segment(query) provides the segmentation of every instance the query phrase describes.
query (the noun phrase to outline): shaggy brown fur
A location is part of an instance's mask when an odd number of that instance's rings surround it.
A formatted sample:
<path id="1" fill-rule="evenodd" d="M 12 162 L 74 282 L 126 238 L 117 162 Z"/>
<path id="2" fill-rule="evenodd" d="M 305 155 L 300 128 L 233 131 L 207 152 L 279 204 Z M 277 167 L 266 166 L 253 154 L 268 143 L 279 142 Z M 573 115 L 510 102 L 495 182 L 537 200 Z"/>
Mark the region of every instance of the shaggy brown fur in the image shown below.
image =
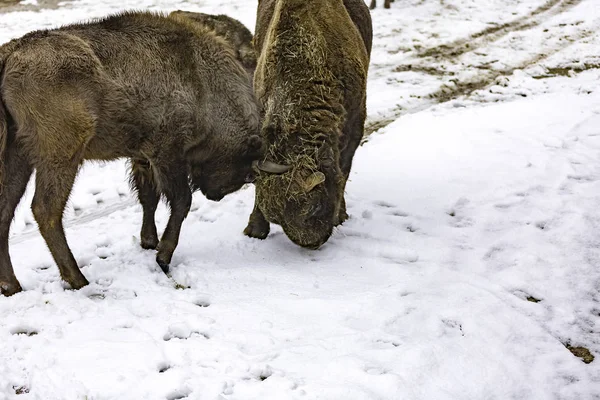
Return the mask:
<path id="1" fill-rule="evenodd" d="M 372 36 L 372 29 L 369 11 L 362 0 L 317 0 L 309 2 L 301 0 L 260 0 L 258 9 L 255 44 L 260 56 L 254 78 L 254 88 L 264 111 L 263 134 L 269 145 L 266 156 L 268 160 L 292 166 L 291 170 L 281 175 L 261 173 L 256 183 L 256 203 L 245 233 L 251 237 L 266 238 L 270 228 L 267 220 L 281 225 L 289 238 L 299 245 L 310 248 L 317 248 L 327 241 L 334 227 L 347 218 L 343 194 L 355 151 L 362 137 L 366 112 L 366 84 Z"/>
<path id="2" fill-rule="evenodd" d="M 66 241 L 62 221 L 62 214 L 78 170 L 84 160 L 110 160 L 125 156 L 132 161 L 132 181 L 144 210 L 141 240 L 144 248 L 158 248 L 157 261 L 165 272 L 177 245 L 181 226 L 191 204 L 191 190 L 198 188 L 210 199 L 217 201 L 253 179 L 252 163 L 262 156 L 258 107 L 247 75 L 230 46 L 211 30 L 180 16 L 165 17 L 148 13 L 124 13 L 92 22 L 33 32 L 0 47 L 1 86 L 0 123 L 0 185 L 0 291 L 7 296 L 21 290 L 13 271 L 8 249 L 8 235 L 15 208 L 22 196 L 32 171 L 36 169 L 36 188 L 32 209 L 42 235 L 60 270 L 62 278 L 74 288 L 80 288 L 88 283 L 78 267 Z M 162 194 L 171 207 L 171 216 L 159 243 L 153 214 Z"/>
<path id="3" fill-rule="evenodd" d="M 391 5 L 390 3 L 396 1 L 394 0 L 384 0 L 384 8 L 389 9 Z M 376 8 L 376 0 L 371 0 L 371 2 L 369 8 L 372 9 Z"/>
<path id="4" fill-rule="evenodd" d="M 225 39 L 235 49 L 238 59 L 246 69 L 248 73 L 252 76 L 256 67 L 257 56 L 252 44 L 253 36 L 251 32 L 239 21 L 226 15 L 215 15 L 178 10 L 169 14 L 172 16 L 184 16 L 202 25 L 213 29 L 217 34 Z"/>

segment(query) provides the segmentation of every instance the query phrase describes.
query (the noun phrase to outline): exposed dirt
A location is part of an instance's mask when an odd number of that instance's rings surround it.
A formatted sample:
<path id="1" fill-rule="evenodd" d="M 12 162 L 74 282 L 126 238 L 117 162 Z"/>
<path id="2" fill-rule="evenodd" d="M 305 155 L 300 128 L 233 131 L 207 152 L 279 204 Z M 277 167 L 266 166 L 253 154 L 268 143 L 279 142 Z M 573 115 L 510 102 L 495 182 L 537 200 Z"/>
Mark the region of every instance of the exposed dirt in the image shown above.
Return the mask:
<path id="1" fill-rule="evenodd" d="M 554 77 L 559 76 L 564 76 L 568 77 L 581 72 L 592 69 L 600 69 L 600 63 L 584 63 L 580 65 L 561 67 L 547 68 L 547 74 L 533 76 L 534 79 L 542 79 Z"/>
<path id="2" fill-rule="evenodd" d="M 39 11 L 45 9 L 57 9 L 62 4 L 72 3 L 72 0 L 37 0 L 37 4 L 21 4 L 20 1 L 22 0 L 0 0 L 0 13 L 4 13 L 18 11 Z"/>
<path id="3" fill-rule="evenodd" d="M 580 3 L 583 0 L 550 0 L 527 15 L 510 22 L 490 27 L 464 38 L 445 44 L 428 49 L 423 50 L 417 55 L 421 57 L 448 58 L 453 58 L 474 50 L 493 41 L 496 41 L 509 33 L 530 29 L 540 24 L 551 17 L 566 11 Z"/>
<path id="4" fill-rule="evenodd" d="M 569 344 L 565 344 L 566 348 L 577 357 L 581 358 L 584 363 L 588 364 L 594 361 L 594 357 L 588 349 L 584 347 L 573 347 Z"/>

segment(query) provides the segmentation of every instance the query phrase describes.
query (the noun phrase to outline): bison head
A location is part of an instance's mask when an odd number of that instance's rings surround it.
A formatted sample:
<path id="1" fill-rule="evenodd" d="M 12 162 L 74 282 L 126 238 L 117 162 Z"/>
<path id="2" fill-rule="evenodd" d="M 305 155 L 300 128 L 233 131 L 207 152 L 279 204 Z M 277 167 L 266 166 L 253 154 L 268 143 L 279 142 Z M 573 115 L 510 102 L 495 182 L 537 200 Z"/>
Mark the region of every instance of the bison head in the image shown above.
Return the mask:
<path id="1" fill-rule="evenodd" d="M 324 144 L 321 148 L 311 153 L 304 153 L 297 155 L 287 171 L 283 171 L 280 165 L 278 169 L 269 168 L 269 165 L 258 165 L 261 173 L 256 183 L 259 206 L 268 220 L 280 224 L 288 237 L 295 243 L 306 248 L 317 249 L 327 241 L 331 235 L 334 227 L 340 222 L 338 217 L 343 194 L 343 180 L 339 165 L 337 152 L 329 144 Z"/>
<path id="2" fill-rule="evenodd" d="M 201 128 L 197 135 L 193 135 L 187 147 L 186 156 L 189 168 L 190 185 L 194 189 L 199 189 L 210 200 L 218 201 L 228 194 L 240 189 L 243 185 L 254 181 L 256 162 L 263 157 L 264 151 L 263 140 L 260 135 L 260 116 L 257 101 L 252 89 L 248 74 L 232 52 L 219 50 L 213 57 L 206 57 L 206 73 L 200 106 L 202 113 L 198 124 Z"/>
<path id="3" fill-rule="evenodd" d="M 262 155 L 263 141 L 258 135 L 251 135 L 241 142 L 239 147 L 233 151 L 218 151 L 208 156 L 205 148 L 191 149 L 187 154 L 189 169 L 190 185 L 193 190 L 200 190 L 209 200 L 219 201 L 226 195 L 238 190 L 245 184 L 254 182 L 256 175 L 256 163 Z"/>

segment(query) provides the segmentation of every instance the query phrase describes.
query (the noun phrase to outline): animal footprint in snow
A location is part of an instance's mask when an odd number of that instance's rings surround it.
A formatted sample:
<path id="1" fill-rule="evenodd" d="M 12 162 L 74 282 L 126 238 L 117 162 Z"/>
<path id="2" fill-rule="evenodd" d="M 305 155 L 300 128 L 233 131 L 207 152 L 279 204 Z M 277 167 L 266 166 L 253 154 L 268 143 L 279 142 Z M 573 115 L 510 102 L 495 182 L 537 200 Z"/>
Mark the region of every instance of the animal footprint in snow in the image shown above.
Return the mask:
<path id="1" fill-rule="evenodd" d="M 166 397 L 167 400 L 179 400 L 187 398 L 191 393 L 191 390 L 186 388 L 187 389 L 181 389 L 175 390 L 169 393 Z"/>
<path id="2" fill-rule="evenodd" d="M 378 207 L 384 209 L 386 214 L 398 217 L 407 217 L 408 215 L 409 214 L 401 210 L 395 205 L 391 203 L 384 201 L 378 201 L 373 204 Z"/>
<path id="3" fill-rule="evenodd" d="M 452 219 L 450 224 L 455 227 L 459 228 L 471 226 L 473 225 L 473 220 L 465 215 L 465 208 L 469 205 L 470 201 L 465 198 L 461 198 L 456 201 L 456 203 L 446 212 Z"/>
<path id="4" fill-rule="evenodd" d="M 169 363 L 163 362 L 158 365 L 157 369 L 159 373 L 164 373 L 170 369 L 171 369 L 171 365 L 170 367 Z"/>
<path id="5" fill-rule="evenodd" d="M 199 297 L 193 302 L 198 306 L 204 308 L 209 307 L 211 304 L 208 298 L 204 297 Z"/>
<path id="6" fill-rule="evenodd" d="M 382 208 L 394 208 L 395 206 L 394 204 L 384 201 L 378 201 L 374 202 L 375 205 Z"/>
<path id="7" fill-rule="evenodd" d="M 381 246 L 377 249 L 376 254 L 378 256 L 398 264 L 413 263 L 419 260 L 418 252 L 417 254 L 414 250 L 400 248 L 396 246 L 390 245 L 385 246 Z"/>
<path id="8" fill-rule="evenodd" d="M 255 366 L 250 369 L 249 373 L 258 379 L 262 381 L 266 380 L 268 378 L 273 375 L 273 371 L 271 367 L 268 365 L 265 365 L 261 366 Z"/>
<path id="9" fill-rule="evenodd" d="M 25 326 L 18 326 L 10 329 L 10 333 L 14 335 L 19 335 L 34 336 L 38 334 L 38 331 L 31 327 Z"/>
<path id="10" fill-rule="evenodd" d="M 461 323 L 455 320 L 448 319 L 444 319 L 441 321 L 444 327 L 444 333 L 448 333 L 451 332 L 453 333 L 460 332 L 461 336 L 465 336 Z"/>
<path id="11" fill-rule="evenodd" d="M 109 247 L 100 247 L 95 250 L 96 257 L 97 256 L 101 259 L 106 259 L 114 254 L 112 252 Z"/>
<path id="12" fill-rule="evenodd" d="M 163 337 L 163 341 L 169 341 L 172 339 L 180 339 L 184 340 L 189 338 L 194 335 L 203 337 L 209 340 L 209 336 L 208 334 L 193 330 L 186 324 L 183 323 L 179 324 L 174 324 L 168 327 L 168 331 Z"/>

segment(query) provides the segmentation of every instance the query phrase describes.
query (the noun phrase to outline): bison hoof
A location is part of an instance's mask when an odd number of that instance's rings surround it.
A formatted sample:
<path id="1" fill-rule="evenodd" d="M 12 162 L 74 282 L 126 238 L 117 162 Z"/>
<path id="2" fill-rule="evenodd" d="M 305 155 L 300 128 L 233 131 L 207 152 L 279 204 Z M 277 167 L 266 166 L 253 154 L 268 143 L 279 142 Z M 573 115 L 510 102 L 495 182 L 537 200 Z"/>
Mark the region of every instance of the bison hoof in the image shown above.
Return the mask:
<path id="1" fill-rule="evenodd" d="M 270 228 L 268 224 L 262 224 L 254 223 L 250 222 L 244 230 L 244 234 L 249 237 L 263 240 L 269 235 Z"/>
<path id="2" fill-rule="evenodd" d="M 338 216 L 338 220 L 336 224 L 335 225 L 337 226 L 342 224 L 347 220 L 349 219 L 349 216 L 346 211 L 341 211 Z"/>
<path id="3" fill-rule="evenodd" d="M 0 281 L 0 293 L 5 296 L 8 297 L 22 291 L 22 287 L 20 285 L 18 281 L 12 282 L 10 282 Z"/>
<path id="4" fill-rule="evenodd" d="M 68 279 L 64 279 L 71 287 L 73 290 L 77 290 L 89 284 L 88 280 L 81 274 L 82 275 L 72 278 Z"/>
<path id="5" fill-rule="evenodd" d="M 169 270 L 169 262 L 162 261 L 159 257 L 157 257 L 156 261 L 159 266 L 164 273 L 167 274 L 168 274 Z"/>
<path id="6" fill-rule="evenodd" d="M 143 238 L 142 236 L 141 242 L 141 246 L 143 249 L 152 250 L 156 250 L 158 245 L 158 238 L 154 237 L 155 238 Z"/>

